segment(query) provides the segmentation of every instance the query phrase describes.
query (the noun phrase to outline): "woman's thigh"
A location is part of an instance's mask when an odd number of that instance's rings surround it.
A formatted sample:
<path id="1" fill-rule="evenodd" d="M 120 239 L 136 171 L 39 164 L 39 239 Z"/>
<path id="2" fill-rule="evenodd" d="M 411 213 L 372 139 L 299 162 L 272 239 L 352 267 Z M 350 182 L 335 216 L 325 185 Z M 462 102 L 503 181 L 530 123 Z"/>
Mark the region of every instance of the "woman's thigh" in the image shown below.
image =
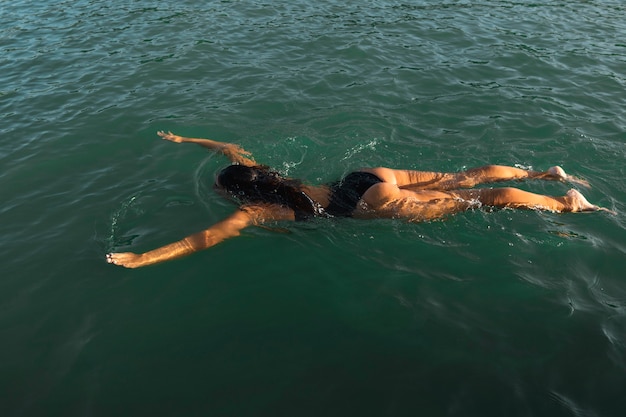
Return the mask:
<path id="1" fill-rule="evenodd" d="M 420 221 L 440 218 L 446 215 L 466 210 L 471 207 L 471 203 L 446 192 L 421 190 L 415 191 L 400 189 L 397 185 L 386 183 L 380 183 L 370 187 L 363 196 L 353 216 L 363 218 L 402 218 L 412 221 Z"/>

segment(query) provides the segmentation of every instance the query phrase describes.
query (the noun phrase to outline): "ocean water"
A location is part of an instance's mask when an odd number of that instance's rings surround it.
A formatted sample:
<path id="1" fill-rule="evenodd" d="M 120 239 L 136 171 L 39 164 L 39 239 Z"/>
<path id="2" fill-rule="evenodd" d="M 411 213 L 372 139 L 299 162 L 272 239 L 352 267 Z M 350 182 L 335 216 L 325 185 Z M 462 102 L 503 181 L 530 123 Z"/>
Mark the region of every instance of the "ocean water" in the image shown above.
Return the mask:
<path id="1" fill-rule="evenodd" d="M 622 416 L 626 407 L 626 112 L 626 9 L 621 1 L 376 1 L 366 2 L 316 1 L 26 1 L 0 2 L 0 195 L 0 415 L 8 416 Z M 196 147 L 160 141 L 157 130 L 240 143 L 262 162 L 312 183 L 332 181 L 355 167 L 374 166 L 451 171 L 493 163 L 544 170 L 555 164 L 591 182 L 591 189 L 579 189 L 592 201 L 618 213 L 561 214 L 514 210 L 475 210 L 434 222 L 411 224 L 399 221 L 320 220 L 245 231 L 242 236 L 187 258 L 132 271 L 105 263 L 108 251 L 146 251 L 203 229 L 231 213 L 235 206 L 211 191 L 212 177 L 227 162 Z M 530 182 L 505 184 L 544 194 L 564 194 L 567 183 Z"/>

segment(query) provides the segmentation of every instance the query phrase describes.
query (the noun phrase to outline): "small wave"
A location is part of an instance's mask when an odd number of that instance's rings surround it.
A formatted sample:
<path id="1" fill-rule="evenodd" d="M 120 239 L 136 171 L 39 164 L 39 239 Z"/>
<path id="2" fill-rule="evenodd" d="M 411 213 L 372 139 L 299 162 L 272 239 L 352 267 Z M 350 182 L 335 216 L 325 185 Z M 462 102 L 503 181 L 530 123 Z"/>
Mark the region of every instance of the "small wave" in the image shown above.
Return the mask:
<path id="1" fill-rule="evenodd" d="M 576 417 L 593 417 L 600 415 L 592 410 L 586 408 L 579 405 L 571 398 L 565 395 L 559 393 L 553 390 L 550 394 L 557 402 L 569 411 Z"/>

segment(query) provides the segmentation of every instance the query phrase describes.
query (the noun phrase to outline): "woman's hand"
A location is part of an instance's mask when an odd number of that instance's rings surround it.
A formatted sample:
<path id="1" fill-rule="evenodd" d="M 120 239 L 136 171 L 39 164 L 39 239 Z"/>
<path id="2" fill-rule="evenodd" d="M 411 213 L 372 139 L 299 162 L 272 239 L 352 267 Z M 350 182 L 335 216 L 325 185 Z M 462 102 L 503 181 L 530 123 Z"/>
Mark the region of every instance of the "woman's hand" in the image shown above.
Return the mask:
<path id="1" fill-rule="evenodd" d="M 108 263 L 110 263 L 128 268 L 136 268 L 144 265 L 145 263 L 141 254 L 137 254 L 130 252 L 124 253 L 110 253 L 106 255 L 106 259 Z"/>
<path id="2" fill-rule="evenodd" d="M 166 134 L 164 131 L 158 131 L 157 134 L 158 135 L 162 138 L 169 141 L 177 143 L 182 143 L 184 138 L 180 136 L 174 134 L 170 131 L 169 130 Z"/>

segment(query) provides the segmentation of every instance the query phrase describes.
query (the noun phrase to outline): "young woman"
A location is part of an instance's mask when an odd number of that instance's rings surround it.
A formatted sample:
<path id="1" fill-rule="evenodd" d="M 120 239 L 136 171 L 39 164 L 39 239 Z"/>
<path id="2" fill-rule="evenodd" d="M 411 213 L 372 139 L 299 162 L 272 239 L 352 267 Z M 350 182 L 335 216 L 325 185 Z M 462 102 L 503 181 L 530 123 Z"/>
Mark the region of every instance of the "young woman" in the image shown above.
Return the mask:
<path id="1" fill-rule="evenodd" d="M 107 262 L 129 268 L 139 267 L 179 258 L 215 245 L 229 238 L 238 236 L 241 230 L 252 225 L 261 225 L 268 222 L 305 220 L 312 217 L 351 217 L 363 219 L 382 218 L 398 218 L 414 221 L 431 220 L 472 208 L 486 206 L 546 210 L 557 212 L 570 212 L 607 210 L 591 204 L 577 191 L 571 188 L 565 196 L 553 197 L 536 194 L 513 188 L 487 188 L 471 189 L 474 185 L 512 180 L 533 179 L 565 181 L 587 186 L 586 181 L 566 174 L 562 168 L 555 166 L 544 172 L 529 171 L 512 167 L 492 165 L 455 173 L 428 172 L 392 169 L 381 167 L 360 169 L 349 174 L 339 181 L 328 185 L 311 186 L 295 179 L 285 178 L 266 166 L 257 164 L 251 154 L 235 144 L 217 142 L 213 140 L 181 137 L 170 132 L 157 132 L 163 139 L 178 143 L 194 143 L 227 156 L 233 164 L 220 171 L 216 179 L 215 187 L 236 200 L 240 207 L 230 216 L 207 229 L 178 241 L 141 254 L 129 253 L 111 253 L 106 255 Z"/>

